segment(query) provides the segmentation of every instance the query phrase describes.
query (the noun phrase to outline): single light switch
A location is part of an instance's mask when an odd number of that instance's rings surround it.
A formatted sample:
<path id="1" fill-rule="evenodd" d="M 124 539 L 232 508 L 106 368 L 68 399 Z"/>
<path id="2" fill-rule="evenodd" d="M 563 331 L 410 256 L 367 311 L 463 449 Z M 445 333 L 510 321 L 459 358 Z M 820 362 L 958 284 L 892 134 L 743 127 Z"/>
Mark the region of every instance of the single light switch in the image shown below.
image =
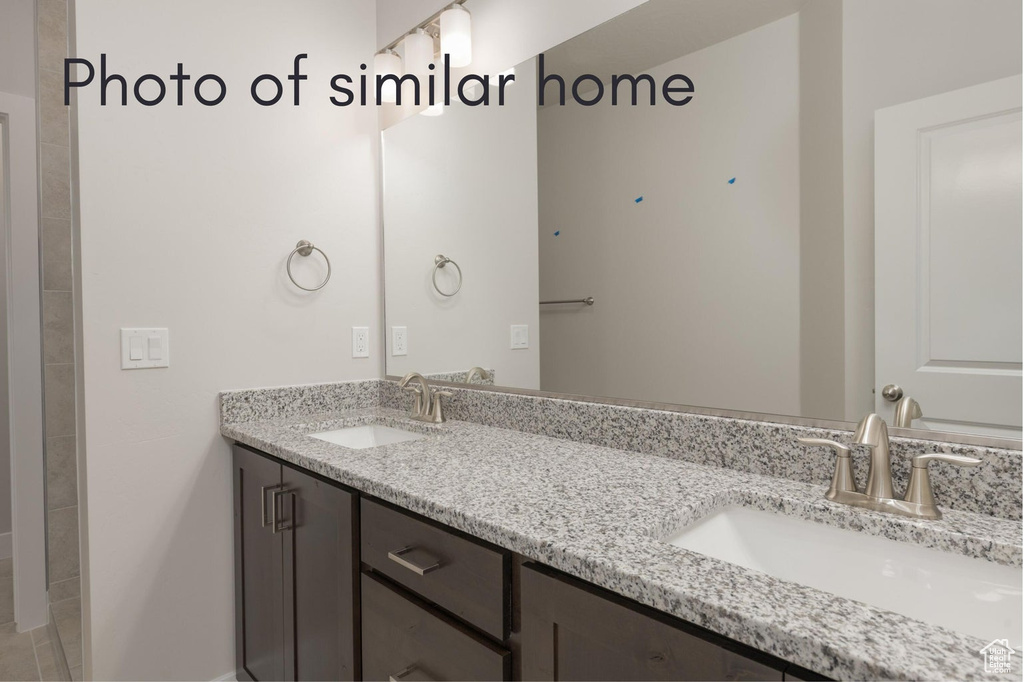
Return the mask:
<path id="1" fill-rule="evenodd" d="M 121 369 L 144 369 L 169 367 L 169 330 L 165 328 L 145 329 L 121 328 Z"/>
<path id="2" fill-rule="evenodd" d="M 143 338 L 140 336 L 132 336 L 129 340 L 129 359 L 132 361 L 142 361 L 144 358 L 144 351 Z"/>
<path id="3" fill-rule="evenodd" d="M 163 356 L 161 339 L 159 336 L 151 335 L 148 338 L 148 359 L 152 361 L 161 360 Z"/>

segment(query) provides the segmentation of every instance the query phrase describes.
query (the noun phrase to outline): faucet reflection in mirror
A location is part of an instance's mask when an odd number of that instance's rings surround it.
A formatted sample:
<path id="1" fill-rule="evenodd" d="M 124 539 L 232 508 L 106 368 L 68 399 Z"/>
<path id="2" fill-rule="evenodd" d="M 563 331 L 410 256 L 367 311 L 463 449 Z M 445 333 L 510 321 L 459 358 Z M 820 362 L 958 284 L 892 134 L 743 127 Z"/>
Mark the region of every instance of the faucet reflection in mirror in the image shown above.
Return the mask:
<path id="1" fill-rule="evenodd" d="M 983 460 L 939 453 L 917 455 L 912 458 L 911 475 L 903 500 L 896 499 L 893 487 L 889 450 L 889 438 L 886 423 L 876 414 L 869 414 L 859 424 L 854 436 L 854 444 L 870 447 L 868 482 L 864 491 L 858 489 L 852 472 L 851 459 L 852 448 L 842 443 L 819 438 L 798 438 L 798 442 L 807 447 L 823 446 L 832 448 L 836 455 L 836 464 L 832 482 L 826 494 L 827 499 L 834 502 L 910 517 L 937 520 L 941 518 L 941 513 L 936 505 L 932 492 L 928 468 L 930 462 L 939 461 L 966 467 L 979 466 Z"/>

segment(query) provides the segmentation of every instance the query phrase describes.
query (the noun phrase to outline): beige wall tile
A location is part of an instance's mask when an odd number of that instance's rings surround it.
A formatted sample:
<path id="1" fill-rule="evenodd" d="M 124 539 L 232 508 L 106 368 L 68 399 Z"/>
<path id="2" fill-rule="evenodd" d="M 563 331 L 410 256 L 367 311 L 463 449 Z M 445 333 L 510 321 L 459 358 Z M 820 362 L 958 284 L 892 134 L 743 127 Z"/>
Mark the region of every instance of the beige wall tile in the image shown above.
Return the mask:
<path id="1" fill-rule="evenodd" d="M 81 580 L 79 576 L 65 580 L 51 583 L 49 587 L 49 600 L 51 604 L 73 598 L 79 598 L 81 594 Z"/>
<path id="2" fill-rule="evenodd" d="M 48 534 L 48 554 L 49 576 L 51 581 L 61 581 L 79 575 L 78 511 L 75 507 L 50 511 L 47 518 Z"/>
<path id="3" fill-rule="evenodd" d="M 46 451 L 47 494 L 47 503 L 48 509 L 52 510 L 75 506 L 78 504 L 77 487 L 76 437 L 72 436 L 47 438 Z M 57 601 L 51 593 L 50 601 Z"/>
<path id="4" fill-rule="evenodd" d="M 72 250 L 71 221 L 65 219 L 47 218 L 42 220 L 42 251 L 43 285 L 44 290 L 55 291 L 72 291 Z"/>
<path id="5" fill-rule="evenodd" d="M 39 71 L 39 79 L 40 143 L 69 146 L 69 115 L 68 108 L 63 105 L 63 77 L 62 73 L 47 71 Z"/>
<path id="6" fill-rule="evenodd" d="M 70 148 L 65 146 L 50 144 L 41 144 L 41 171 L 43 175 L 53 175 L 59 177 L 70 177 Z"/>
<path id="7" fill-rule="evenodd" d="M 40 69 L 63 73 L 63 61 L 67 54 L 67 0 L 38 0 L 38 22 L 37 26 L 38 36 L 38 65 Z"/>
<path id="8" fill-rule="evenodd" d="M 71 292 L 62 292 L 44 291 L 42 296 L 43 312 L 43 352 L 44 364 L 69 364 L 74 362 L 74 321 L 72 296 Z"/>
<path id="9" fill-rule="evenodd" d="M 44 380 L 45 428 L 47 437 L 70 436 L 75 434 L 75 377 L 74 366 L 70 364 L 63 365 L 49 365 L 44 368 Z"/>
<path id="10" fill-rule="evenodd" d="M 56 174 L 44 174 L 41 178 L 41 213 L 43 218 L 53 218 L 70 219 L 71 215 L 70 188 L 70 181 L 69 174 L 60 175 Z"/>

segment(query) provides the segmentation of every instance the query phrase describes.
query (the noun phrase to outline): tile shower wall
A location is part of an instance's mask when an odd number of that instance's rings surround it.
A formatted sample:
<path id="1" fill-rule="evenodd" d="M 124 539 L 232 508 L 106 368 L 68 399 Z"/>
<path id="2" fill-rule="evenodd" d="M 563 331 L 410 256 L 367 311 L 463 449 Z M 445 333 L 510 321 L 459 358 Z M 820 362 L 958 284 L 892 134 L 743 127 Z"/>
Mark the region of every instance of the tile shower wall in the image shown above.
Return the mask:
<path id="1" fill-rule="evenodd" d="M 82 661 L 80 610 L 80 572 L 75 414 L 74 326 L 72 260 L 70 142 L 69 110 L 63 103 L 63 61 L 68 53 L 68 0 L 37 0 L 38 92 L 40 147 L 42 305 L 47 494 L 47 524 L 49 596 L 53 615 L 68 664 L 74 673 Z"/>

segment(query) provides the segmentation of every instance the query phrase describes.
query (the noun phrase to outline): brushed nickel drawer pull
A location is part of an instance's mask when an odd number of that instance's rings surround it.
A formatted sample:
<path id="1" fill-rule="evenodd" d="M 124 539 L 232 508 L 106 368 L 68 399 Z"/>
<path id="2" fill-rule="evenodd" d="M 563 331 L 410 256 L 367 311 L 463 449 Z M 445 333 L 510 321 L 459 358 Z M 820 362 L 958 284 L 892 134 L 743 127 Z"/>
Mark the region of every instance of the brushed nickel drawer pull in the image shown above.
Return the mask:
<path id="1" fill-rule="evenodd" d="M 438 560 L 433 563 L 425 566 L 417 564 L 410 560 L 405 558 L 405 555 L 417 548 L 411 546 L 407 546 L 399 550 L 388 552 L 388 558 L 402 566 L 419 575 L 423 576 L 438 569 L 441 565 Z"/>

